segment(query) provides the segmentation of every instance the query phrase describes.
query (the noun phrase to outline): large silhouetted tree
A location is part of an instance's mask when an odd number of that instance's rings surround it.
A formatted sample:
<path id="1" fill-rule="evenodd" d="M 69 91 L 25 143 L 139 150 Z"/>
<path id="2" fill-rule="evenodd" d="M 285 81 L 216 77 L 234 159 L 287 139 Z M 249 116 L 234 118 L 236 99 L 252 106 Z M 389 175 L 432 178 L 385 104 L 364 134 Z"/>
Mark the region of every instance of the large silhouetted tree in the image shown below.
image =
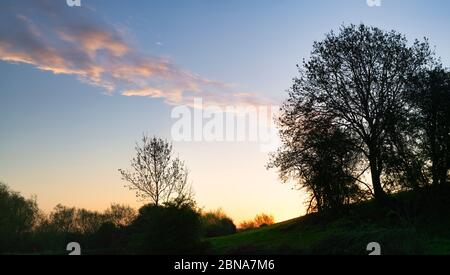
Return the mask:
<path id="1" fill-rule="evenodd" d="M 282 109 L 284 116 L 298 118 L 299 123 L 304 115 L 302 106 L 306 106 L 317 114 L 332 119 L 333 123 L 339 126 L 359 141 L 359 149 L 370 168 L 374 196 L 378 199 L 384 199 L 385 195 L 381 179 L 385 163 L 383 157 L 388 147 L 388 129 L 397 123 L 398 119 L 406 112 L 402 95 L 407 85 L 433 58 L 427 41 L 421 42 L 416 40 L 410 47 L 405 37 L 394 31 L 387 32 L 374 27 L 352 25 L 347 27 L 342 27 L 338 34 L 330 32 L 323 41 L 314 43 L 312 54 L 310 59 L 299 66 L 300 76 L 294 80 L 294 84 L 289 93 L 289 98 Z"/>
<path id="2" fill-rule="evenodd" d="M 136 195 L 144 199 L 150 199 L 153 204 L 158 206 L 164 203 L 171 203 L 182 204 L 193 201 L 191 189 L 188 183 L 188 171 L 184 163 L 177 157 L 173 157 L 172 152 L 172 145 L 166 140 L 154 137 L 150 138 L 144 135 L 141 144 L 137 143 L 135 148 L 136 152 L 136 156 L 131 160 L 131 171 L 119 169 L 123 179 L 129 183 L 127 186 L 132 190 L 136 190 Z"/>

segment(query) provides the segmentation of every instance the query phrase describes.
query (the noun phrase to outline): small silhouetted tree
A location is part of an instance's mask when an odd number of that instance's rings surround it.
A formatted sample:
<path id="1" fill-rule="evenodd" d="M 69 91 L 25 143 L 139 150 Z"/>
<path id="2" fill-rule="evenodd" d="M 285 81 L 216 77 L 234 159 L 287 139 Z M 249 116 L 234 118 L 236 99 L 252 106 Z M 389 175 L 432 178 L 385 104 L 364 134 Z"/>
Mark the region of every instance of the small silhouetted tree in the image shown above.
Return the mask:
<path id="1" fill-rule="evenodd" d="M 165 140 L 155 137 L 150 138 L 144 135 L 141 144 L 137 143 L 135 148 L 136 152 L 136 156 L 131 160 L 131 171 L 119 169 L 123 179 L 129 183 L 127 186 L 132 190 L 136 191 L 136 195 L 144 199 L 150 199 L 153 204 L 158 206 L 164 203 L 174 202 L 178 204 L 182 204 L 189 201 L 193 202 L 193 197 L 191 189 L 188 183 L 188 171 L 184 163 L 179 158 L 172 155 L 172 144 Z"/>
<path id="2" fill-rule="evenodd" d="M 51 230 L 60 233 L 79 233 L 79 229 L 77 223 L 77 209 L 74 207 L 68 207 L 58 204 L 49 215 L 49 222 Z"/>
<path id="3" fill-rule="evenodd" d="M 123 227 L 127 226 L 132 223 L 132 221 L 136 218 L 137 214 L 136 210 L 128 206 L 117 204 L 112 204 L 105 212 L 104 214 L 107 221 L 115 225 L 116 226 Z"/>
<path id="4" fill-rule="evenodd" d="M 289 93 L 289 98 L 284 107 L 285 114 L 301 117 L 302 109 L 297 107 L 306 104 L 316 113 L 333 119 L 333 123 L 339 126 L 360 142 L 360 150 L 369 166 L 372 182 L 372 187 L 375 198 L 383 200 L 386 194 L 381 181 L 381 177 L 385 167 L 384 155 L 388 149 L 388 128 L 396 124 L 398 119 L 403 116 L 406 111 L 402 95 L 408 85 L 417 74 L 424 70 L 426 66 L 433 58 L 427 41 L 421 42 L 416 40 L 412 46 L 408 46 L 406 38 L 402 35 L 394 31 L 387 32 L 375 27 L 368 27 L 362 24 L 358 26 L 353 25 L 342 27 L 338 35 L 333 32 L 329 33 L 323 41 L 314 43 L 313 49 L 310 59 L 304 62 L 300 72 L 300 76 L 294 80 L 294 84 Z"/>
<path id="5" fill-rule="evenodd" d="M 84 209 L 78 209 L 76 213 L 76 224 L 78 229 L 78 233 L 87 235 L 88 234 L 92 234 L 99 230 L 103 223 L 107 222 L 104 214 L 95 211 L 91 211 Z"/>

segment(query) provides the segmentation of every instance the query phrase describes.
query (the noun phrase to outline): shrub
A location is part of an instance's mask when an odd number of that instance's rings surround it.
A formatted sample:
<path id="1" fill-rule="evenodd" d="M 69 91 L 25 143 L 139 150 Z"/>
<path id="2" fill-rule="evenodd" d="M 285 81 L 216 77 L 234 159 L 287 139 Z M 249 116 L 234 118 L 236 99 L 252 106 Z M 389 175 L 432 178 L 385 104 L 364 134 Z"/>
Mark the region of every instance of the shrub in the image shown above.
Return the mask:
<path id="1" fill-rule="evenodd" d="M 201 217 L 202 234 L 206 237 L 214 237 L 230 235 L 236 233 L 236 227 L 232 219 L 225 214 L 222 209 L 217 209 L 219 210 L 204 213 Z"/>
<path id="2" fill-rule="evenodd" d="M 242 230 L 249 230 L 256 229 L 262 227 L 268 226 L 274 224 L 274 218 L 272 215 L 262 214 L 258 214 L 253 220 L 247 221 L 242 222 L 239 226 L 239 229 Z"/>
<path id="3" fill-rule="evenodd" d="M 131 233 L 131 248 L 135 253 L 152 255 L 159 254 L 165 255 L 174 254 L 178 255 L 185 254 L 196 254 L 202 252 L 200 216 L 195 210 L 188 206 L 178 206 L 172 205 L 160 206 L 148 205 L 143 207 L 139 211 L 139 215 L 130 227 Z"/>

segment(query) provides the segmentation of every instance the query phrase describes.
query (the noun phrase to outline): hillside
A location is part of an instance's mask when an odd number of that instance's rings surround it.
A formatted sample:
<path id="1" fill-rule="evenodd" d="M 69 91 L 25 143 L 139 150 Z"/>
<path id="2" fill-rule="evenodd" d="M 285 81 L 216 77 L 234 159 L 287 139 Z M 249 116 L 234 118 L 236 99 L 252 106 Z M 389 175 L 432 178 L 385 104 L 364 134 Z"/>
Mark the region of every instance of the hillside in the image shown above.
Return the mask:
<path id="1" fill-rule="evenodd" d="M 338 213 L 312 214 L 255 230 L 243 232 L 228 236 L 209 239 L 212 254 L 236 254 L 240 255 L 253 254 L 347 254 L 367 255 L 366 246 L 372 242 L 378 242 L 381 246 L 383 254 L 450 254 L 450 188 L 446 187 L 438 190 L 423 190 L 419 192 L 404 192 L 391 196 L 392 207 L 382 207 L 373 201 L 349 206 Z"/>

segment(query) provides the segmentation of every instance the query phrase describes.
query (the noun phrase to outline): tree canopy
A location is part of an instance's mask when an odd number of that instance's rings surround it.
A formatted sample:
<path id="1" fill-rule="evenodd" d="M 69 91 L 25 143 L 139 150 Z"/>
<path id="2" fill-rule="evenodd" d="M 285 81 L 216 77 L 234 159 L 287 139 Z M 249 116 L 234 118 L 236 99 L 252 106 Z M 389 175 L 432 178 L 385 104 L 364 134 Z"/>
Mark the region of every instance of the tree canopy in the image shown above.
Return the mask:
<path id="1" fill-rule="evenodd" d="M 329 32 L 323 41 L 314 43 L 311 57 L 299 67 L 300 76 L 295 78 L 287 100 L 282 108 L 279 124 L 284 145 L 276 158 L 275 166 L 280 168 L 283 177 L 284 164 L 295 169 L 288 157 L 282 156 L 287 152 L 299 152 L 295 161 L 306 164 L 304 153 L 313 148 L 310 143 L 297 139 L 306 133 L 295 134 L 299 131 L 305 131 L 303 124 L 320 120 L 328 122 L 326 128 L 333 129 L 334 133 L 326 132 L 333 137 L 333 141 L 338 141 L 341 134 L 341 143 L 352 144 L 351 148 L 347 146 L 342 147 L 350 154 L 360 157 L 358 163 L 363 172 L 369 169 L 371 178 L 371 191 L 377 200 L 384 200 L 386 192 L 381 179 L 387 165 L 385 156 L 390 153 L 392 138 L 393 132 L 408 112 L 406 94 L 412 81 L 429 68 L 434 59 L 427 40 L 421 41 L 416 40 L 410 45 L 405 37 L 395 31 L 386 31 L 362 24 L 341 27 L 339 33 Z M 320 138 L 329 145 L 326 150 L 332 149 L 332 144 L 321 137 L 325 132 L 313 137 L 314 133 L 306 131 L 315 142 L 317 152 Z M 320 173 L 320 176 L 338 172 L 329 170 Z M 298 166 L 299 173 L 305 173 L 305 167 Z M 313 127 L 326 130 L 318 123 Z M 303 174 L 299 177 L 312 181 Z"/>

